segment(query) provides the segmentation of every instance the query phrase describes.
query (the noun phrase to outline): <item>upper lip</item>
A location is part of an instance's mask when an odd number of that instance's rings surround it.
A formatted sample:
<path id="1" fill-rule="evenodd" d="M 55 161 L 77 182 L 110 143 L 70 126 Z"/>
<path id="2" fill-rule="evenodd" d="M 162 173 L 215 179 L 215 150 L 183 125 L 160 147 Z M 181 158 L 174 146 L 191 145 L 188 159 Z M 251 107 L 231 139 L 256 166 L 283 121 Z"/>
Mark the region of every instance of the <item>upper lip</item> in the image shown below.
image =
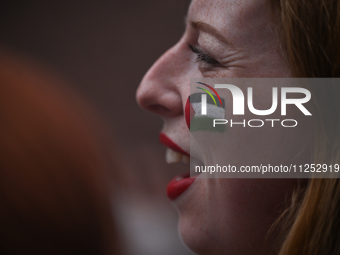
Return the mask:
<path id="1" fill-rule="evenodd" d="M 171 149 L 175 151 L 185 155 L 189 157 L 190 157 L 190 154 L 185 151 L 181 148 L 168 137 L 163 133 L 160 133 L 159 138 L 160 142 Z"/>

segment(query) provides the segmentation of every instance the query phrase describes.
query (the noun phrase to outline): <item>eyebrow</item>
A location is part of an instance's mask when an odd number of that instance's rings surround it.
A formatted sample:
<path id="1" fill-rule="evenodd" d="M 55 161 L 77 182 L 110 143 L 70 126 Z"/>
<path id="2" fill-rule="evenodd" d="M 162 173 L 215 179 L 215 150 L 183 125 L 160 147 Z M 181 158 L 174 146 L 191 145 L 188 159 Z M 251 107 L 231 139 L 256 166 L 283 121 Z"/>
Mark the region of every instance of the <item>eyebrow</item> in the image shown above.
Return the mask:
<path id="1" fill-rule="evenodd" d="M 201 21 L 190 21 L 189 23 L 192 28 L 197 29 L 205 32 L 212 35 L 218 39 L 219 40 L 230 46 L 236 46 L 232 43 L 220 33 L 217 29 L 206 23 Z"/>

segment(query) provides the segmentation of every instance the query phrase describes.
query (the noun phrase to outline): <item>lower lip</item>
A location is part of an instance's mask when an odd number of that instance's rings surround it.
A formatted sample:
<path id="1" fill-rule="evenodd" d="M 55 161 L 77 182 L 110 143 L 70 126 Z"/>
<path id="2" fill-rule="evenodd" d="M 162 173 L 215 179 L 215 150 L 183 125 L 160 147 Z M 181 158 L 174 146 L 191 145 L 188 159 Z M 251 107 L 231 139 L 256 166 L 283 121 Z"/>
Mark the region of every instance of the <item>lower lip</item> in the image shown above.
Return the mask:
<path id="1" fill-rule="evenodd" d="M 190 173 L 183 175 L 174 177 L 169 183 L 167 187 L 167 196 L 168 196 L 170 200 L 174 200 L 180 196 L 186 190 L 190 187 L 190 185 L 196 180 L 195 176 L 194 178 L 190 178 Z"/>

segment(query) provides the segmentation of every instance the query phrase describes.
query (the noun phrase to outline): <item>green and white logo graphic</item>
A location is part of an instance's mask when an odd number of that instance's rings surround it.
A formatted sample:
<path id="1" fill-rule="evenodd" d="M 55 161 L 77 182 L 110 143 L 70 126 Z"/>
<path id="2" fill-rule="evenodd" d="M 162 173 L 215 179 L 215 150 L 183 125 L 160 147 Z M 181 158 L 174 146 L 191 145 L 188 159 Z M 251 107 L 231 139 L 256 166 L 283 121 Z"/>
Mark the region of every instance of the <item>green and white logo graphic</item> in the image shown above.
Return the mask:
<path id="1" fill-rule="evenodd" d="M 225 119 L 225 104 L 224 99 L 221 99 L 219 95 L 215 89 L 205 83 L 197 82 L 197 83 L 202 85 L 206 87 L 212 91 L 214 95 L 208 90 L 204 88 L 196 87 L 206 93 L 195 93 L 190 96 L 189 100 L 191 105 L 190 108 L 190 131 L 207 130 L 207 131 L 224 132 L 226 125 L 219 125 L 213 128 L 213 119 Z"/>

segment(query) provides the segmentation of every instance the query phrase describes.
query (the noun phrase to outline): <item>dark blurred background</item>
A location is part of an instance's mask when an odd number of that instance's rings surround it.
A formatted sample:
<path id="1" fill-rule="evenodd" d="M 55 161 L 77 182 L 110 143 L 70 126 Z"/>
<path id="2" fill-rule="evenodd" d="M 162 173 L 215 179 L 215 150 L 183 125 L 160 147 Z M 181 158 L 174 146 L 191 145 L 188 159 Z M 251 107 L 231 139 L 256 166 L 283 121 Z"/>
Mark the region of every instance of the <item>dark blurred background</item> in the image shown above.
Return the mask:
<path id="1" fill-rule="evenodd" d="M 121 208 L 117 214 L 121 219 L 124 230 L 127 234 L 136 233 L 135 248 L 131 248 L 131 254 L 187 254 L 186 249 L 181 246 L 176 229 L 176 214 L 166 199 L 165 189 L 168 181 L 178 173 L 187 171 L 183 164 L 169 166 L 164 162 L 165 154 L 164 147 L 158 143 L 158 135 L 162 125 L 161 119 L 143 111 L 136 105 L 135 92 L 144 74 L 163 52 L 176 43 L 184 31 L 184 20 L 190 0 L 160 1 L 159 0 L 129 1 L 81 0 L 16 1 L 2 0 L 0 7 L 0 45 L 39 61 L 56 72 L 71 84 L 73 88 L 90 101 L 108 123 L 113 135 L 129 180 L 118 196 L 122 197 Z M 150 238 L 141 239 L 138 233 L 150 233 Z M 152 245 L 150 240 L 156 236 L 160 239 Z M 154 219 L 151 223 L 147 223 L 147 217 Z"/>

